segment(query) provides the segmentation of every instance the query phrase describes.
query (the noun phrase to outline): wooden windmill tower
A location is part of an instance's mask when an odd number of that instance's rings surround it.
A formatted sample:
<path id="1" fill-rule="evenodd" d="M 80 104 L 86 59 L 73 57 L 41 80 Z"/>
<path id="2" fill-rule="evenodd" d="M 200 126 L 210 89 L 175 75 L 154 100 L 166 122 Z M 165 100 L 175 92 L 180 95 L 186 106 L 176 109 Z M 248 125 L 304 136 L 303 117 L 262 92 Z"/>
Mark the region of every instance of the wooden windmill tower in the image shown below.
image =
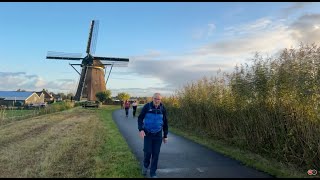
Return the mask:
<path id="1" fill-rule="evenodd" d="M 113 66 L 127 66 L 129 59 L 127 58 L 102 57 L 91 55 L 95 53 L 95 49 L 97 37 L 98 27 L 98 22 L 94 20 L 91 21 L 89 36 L 86 51 L 87 55 L 82 58 L 81 54 L 61 53 L 49 51 L 46 57 L 47 59 L 66 60 L 82 60 L 81 64 L 69 64 L 76 70 L 80 77 L 77 89 L 74 100 L 79 101 L 84 99 L 90 101 L 96 101 L 96 93 L 99 92 L 106 91 L 106 85 L 107 81 L 105 81 L 106 67 L 108 64 L 111 67 L 109 72 L 108 79 L 111 72 Z M 78 72 L 76 68 L 73 67 L 73 65 L 80 65 L 82 68 L 81 73 Z"/>

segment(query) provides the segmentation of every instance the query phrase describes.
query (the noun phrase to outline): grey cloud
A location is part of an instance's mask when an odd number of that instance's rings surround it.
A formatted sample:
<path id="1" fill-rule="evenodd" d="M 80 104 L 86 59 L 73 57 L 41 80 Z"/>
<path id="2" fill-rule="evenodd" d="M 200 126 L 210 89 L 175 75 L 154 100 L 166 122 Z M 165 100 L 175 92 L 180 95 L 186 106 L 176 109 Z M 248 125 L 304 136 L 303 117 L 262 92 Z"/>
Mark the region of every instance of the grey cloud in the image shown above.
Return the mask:
<path id="1" fill-rule="evenodd" d="M 319 43 L 320 41 L 320 14 L 307 14 L 300 17 L 288 27 L 292 30 L 291 37 L 298 42 L 307 43 Z"/>
<path id="2" fill-rule="evenodd" d="M 199 54 L 200 55 L 212 55 L 214 54 L 218 56 L 223 56 L 227 57 L 228 56 L 230 57 L 235 56 L 239 56 L 248 54 L 258 50 L 260 50 L 256 48 L 259 46 L 259 42 L 262 38 L 257 35 L 253 35 L 245 37 L 231 39 L 229 40 L 225 40 L 218 42 L 210 44 L 208 44 L 198 49 L 195 53 Z"/>
<path id="3" fill-rule="evenodd" d="M 282 16 L 286 17 L 295 12 L 298 10 L 302 9 L 307 5 L 311 4 L 313 2 L 295 2 L 291 4 L 292 5 L 288 7 L 283 9 L 282 12 Z"/>
<path id="4" fill-rule="evenodd" d="M 205 68 L 207 68 L 211 66 L 218 67 L 228 67 L 228 65 L 224 64 L 195 64 L 197 65 L 193 65 L 192 67 Z"/>
<path id="5" fill-rule="evenodd" d="M 43 88 L 47 89 L 52 92 L 70 91 L 70 89 L 74 89 L 75 85 L 76 87 L 76 83 L 74 80 L 66 79 L 60 79 L 56 81 L 45 82 L 37 75 L 28 75 L 27 73 L 23 72 L 0 72 L 0 90 L 12 90 L 23 89 L 29 91 L 38 91 L 43 89 Z"/>
<path id="6" fill-rule="evenodd" d="M 211 63 L 204 63 L 200 61 L 199 60 L 199 64 L 192 65 L 188 65 L 184 64 L 184 57 L 180 57 L 179 59 L 163 60 L 160 61 L 151 59 L 147 60 L 141 60 L 134 58 L 134 64 L 131 68 L 138 73 L 143 76 L 150 76 L 158 78 L 168 85 L 166 88 L 171 87 L 176 87 L 174 88 L 180 87 L 187 83 L 191 81 L 195 81 L 205 76 L 214 76 L 219 68 L 226 68 L 231 66 L 226 65 L 222 65 Z"/>
<path id="7" fill-rule="evenodd" d="M 233 35 L 220 41 L 209 43 L 198 48 L 193 53 L 200 55 L 204 55 L 219 56 L 225 58 L 238 58 L 240 57 L 245 58 L 252 54 L 256 52 L 266 52 L 273 53 L 277 49 L 281 48 L 285 48 L 289 45 L 293 45 L 293 39 L 289 36 L 290 30 L 287 26 L 285 26 L 281 20 L 272 22 L 270 19 L 263 18 L 251 23 L 245 24 L 239 26 L 238 30 L 234 30 L 238 28 L 236 27 L 229 28 L 229 32 Z"/>
<path id="8" fill-rule="evenodd" d="M 117 96 L 118 93 L 122 92 L 126 92 L 130 94 L 130 96 L 134 97 L 137 96 L 143 97 L 144 96 L 151 97 L 155 92 L 159 92 L 160 93 L 164 96 L 169 96 L 173 94 L 173 93 L 176 89 L 177 88 L 173 87 L 167 86 L 169 87 L 161 88 L 154 87 L 144 88 L 126 88 L 114 89 L 110 89 L 112 93 L 112 96 Z"/>
<path id="9" fill-rule="evenodd" d="M 35 85 L 38 80 L 39 77 L 35 75 L 26 75 L 26 73 L 24 72 L 0 72 L 0 89 L 3 90 L 15 90 L 21 88 L 19 89 L 31 90 L 35 90 Z"/>
<path id="10" fill-rule="evenodd" d="M 124 80 L 135 80 L 135 78 L 122 78 L 118 77 L 114 77 L 111 79 Z M 106 79 L 107 79 L 107 78 L 106 77 Z"/>
<path id="11" fill-rule="evenodd" d="M 38 78 L 38 76 L 36 75 L 26 75 L 26 78 Z"/>
<path id="12" fill-rule="evenodd" d="M 307 44 L 320 42 L 320 14 L 306 14 L 301 16 L 292 23 L 286 26 L 282 20 L 277 21 L 273 21 L 273 23 L 269 20 L 264 18 L 256 21 L 253 23 L 249 23 L 244 25 L 240 25 L 239 28 L 233 27 L 228 28 L 228 32 L 232 34 L 232 37 L 216 42 L 210 43 L 199 48 L 193 52 L 199 55 L 213 55 L 225 57 L 238 57 L 243 56 L 257 52 L 264 52 L 275 53 L 277 49 L 282 49 L 287 48 L 291 46 L 295 46 L 301 42 Z"/>
<path id="13" fill-rule="evenodd" d="M 62 82 L 68 82 L 73 81 L 75 80 L 67 79 L 57 79 L 57 81 Z"/>

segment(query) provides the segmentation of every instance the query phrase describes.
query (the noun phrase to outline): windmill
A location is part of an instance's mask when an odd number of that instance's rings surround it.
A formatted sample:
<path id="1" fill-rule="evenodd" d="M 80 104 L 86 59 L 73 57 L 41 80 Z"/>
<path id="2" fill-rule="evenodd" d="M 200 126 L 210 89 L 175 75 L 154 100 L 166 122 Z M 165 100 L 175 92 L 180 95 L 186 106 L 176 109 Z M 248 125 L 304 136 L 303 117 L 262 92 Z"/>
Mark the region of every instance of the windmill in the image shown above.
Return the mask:
<path id="1" fill-rule="evenodd" d="M 81 64 L 69 64 L 80 76 L 78 85 L 74 100 L 78 101 L 82 100 L 95 101 L 96 99 L 96 93 L 106 91 L 106 85 L 110 75 L 113 66 L 123 67 L 128 65 L 129 59 L 127 58 L 102 57 L 91 55 L 95 53 L 95 49 L 98 31 L 98 27 L 99 25 L 98 21 L 92 20 L 91 22 L 88 41 L 86 51 L 86 56 L 82 58 L 82 54 L 76 53 L 62 53 L 50 51 L 47 54 L 46 59 L 67 60 L 78 60 L 76 61 L 82 60 Z M 106 68 L 107 65 L 111 66 L 107 80 L 105 82 Z M 82 67 L 81 74 L 73 65 L 78 65 Z"/>

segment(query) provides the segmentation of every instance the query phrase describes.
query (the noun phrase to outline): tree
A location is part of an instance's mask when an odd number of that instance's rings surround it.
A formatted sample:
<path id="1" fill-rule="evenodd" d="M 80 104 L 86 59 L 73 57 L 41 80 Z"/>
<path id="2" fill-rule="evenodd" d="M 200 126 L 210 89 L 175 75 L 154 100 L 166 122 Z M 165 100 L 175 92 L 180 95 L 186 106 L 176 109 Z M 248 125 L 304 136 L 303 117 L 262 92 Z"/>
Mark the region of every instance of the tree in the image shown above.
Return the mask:
<path id="1" fill-rule="evenodd" d="M 62 100 L 67 99 L 67 97 L 64 93 L 60 92 L 62 93 L 58 93 L 59 97 L 63 98 L 62 99 Z"/>
<path id="2" fill-rule="evenodd" d="M 108 90 L 101 92 L 97 92 L 96 95 L 97 99 L 101 102 L 107 101 L 106 100 L 111 98 L 111 91 L 109 90 Z"/>
<path id="3" fill-rule="evenodd" d="M 129 99 L 130 97 L 131 96 L 127 93 L 123 92 L 119 93 L 118 93 L 117 97 L 120 101 L 124 101 Z"/>
<path id="4" fill-rule="evenodd" d="M 67 99 L 72 99 L 70 98 L 74 96 L 74 94 L 72 93 L 68 93 L 66 96 Z"/>

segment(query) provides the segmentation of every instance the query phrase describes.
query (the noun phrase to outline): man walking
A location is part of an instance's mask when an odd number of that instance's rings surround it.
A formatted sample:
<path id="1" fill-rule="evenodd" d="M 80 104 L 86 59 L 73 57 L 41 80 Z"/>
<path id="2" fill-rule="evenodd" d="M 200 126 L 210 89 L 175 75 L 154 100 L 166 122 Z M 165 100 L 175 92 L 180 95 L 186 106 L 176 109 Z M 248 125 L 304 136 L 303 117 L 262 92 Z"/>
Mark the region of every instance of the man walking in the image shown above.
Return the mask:
<path id="1" fill-rule="evenodd" d="M 139 133 L 140 137 L 144 139 L 144 145 L 143 149 L 144 153 L 144 157 L 142 169 L 142 173 L 144 176 L 147 174 L 147 170 L 150 164 L 150 159 L 151 157 L 150 178 L 156 178 L 156 172 L 158 164 L 158 160 L 161 146 L 162 142 L 166 143 L 168 139 L 167 137 L 168 131 L 168 124 L 166 110 L 164 106 L 161 102 L 162 97 L 161 97 L 160 93 L 155 93 L 153 96 L 153 101 L 150 102 L 144 105 L 138 117 L 138 125 Z M 163 135 L 162 133 L 163 130 Z"/>

